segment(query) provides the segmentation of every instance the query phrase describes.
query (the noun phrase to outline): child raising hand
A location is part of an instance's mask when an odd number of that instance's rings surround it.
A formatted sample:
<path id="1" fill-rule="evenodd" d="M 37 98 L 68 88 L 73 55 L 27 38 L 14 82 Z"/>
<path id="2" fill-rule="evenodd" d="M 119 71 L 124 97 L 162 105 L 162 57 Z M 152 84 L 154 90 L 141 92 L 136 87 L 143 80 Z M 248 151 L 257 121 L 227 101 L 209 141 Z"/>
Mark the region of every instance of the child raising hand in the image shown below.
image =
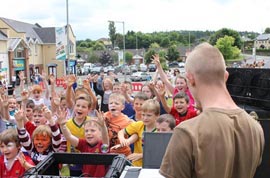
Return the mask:
<path id="1" fill-rule="evenodd" d="M 107 129 L 106 125 L 104 121 L 103 113 L 96 111 L 97 119 L 92 119 L 85 121 L 84 126 L 84 131 L 85 137 L 83 138 L 77 138 L 76 136 L 72 135 L 70 131 L 66 125 L 66 118 L 67 112 L 63 110 L 59 112 L 57 121 L 59 124 L 62 132 L 66 139 L 66 140 L 70 142 L 72 146 L 76 147 L 80 152 L 95 153 L 104 153 L 108 152 L 109 144 L 109 138 Z M 102 177 L 106 175 L 107 169 L 104 165 L 83 165 L 83 167 L 82 171 L 84 175 L 87 175 L 93 177 Z"/>

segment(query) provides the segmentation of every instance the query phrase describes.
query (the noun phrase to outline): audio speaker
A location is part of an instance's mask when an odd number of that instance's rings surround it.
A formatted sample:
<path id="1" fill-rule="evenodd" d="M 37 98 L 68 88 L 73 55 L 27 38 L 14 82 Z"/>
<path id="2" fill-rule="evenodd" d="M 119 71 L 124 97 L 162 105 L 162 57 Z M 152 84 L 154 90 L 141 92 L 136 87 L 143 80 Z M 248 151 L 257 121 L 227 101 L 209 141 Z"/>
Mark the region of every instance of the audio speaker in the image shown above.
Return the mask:
<path id="1" fill-rule="evenodd" d="M 105 165 L 109 166 L 109 170 L 107 172 L 105 176 L 105 178 L 119 178 L 126 165 L 130 165 L 130 162 L 126 160 L 124 156 L 123 155 L 113 154 L 106 154 L 84 153 L 52 153 L 42 161 L 35 167 L 31 169 L 26 172 L 25 173 L 23 177 L 28 178 L 35 177 L 61 177 L 59 174 L 59 164 L 80 164 Z"/>
<path id="2" fill-rule="evenodd" d="M 229 92 L 233 99 L 237 104 L 246 107 L 244 108 L 256 107 L 258 111 L 259 110 L 270 110 L 270 69 L 248 68 L 226 68 L 229 73 L 229 77 L 227 81 L 227 87 Z M 267 115 L 270 116 L 270 114 Z"/>
<path id="3" fill-rule="evenodd" d="M 269 170 L 270 164 L 270 155 L 269 151 L 270 147 L 270 141 L 269 143 L 270 137 L 270 120 L 263 119 L 259 119 L 259 121 L 264 131 L 264 135 L 265 143 L 263 155 L 261 164 L 260 165 L 257 169 L 255 174 L 254 178 L 263 178 L 270 177 L 270 168 Z"/>

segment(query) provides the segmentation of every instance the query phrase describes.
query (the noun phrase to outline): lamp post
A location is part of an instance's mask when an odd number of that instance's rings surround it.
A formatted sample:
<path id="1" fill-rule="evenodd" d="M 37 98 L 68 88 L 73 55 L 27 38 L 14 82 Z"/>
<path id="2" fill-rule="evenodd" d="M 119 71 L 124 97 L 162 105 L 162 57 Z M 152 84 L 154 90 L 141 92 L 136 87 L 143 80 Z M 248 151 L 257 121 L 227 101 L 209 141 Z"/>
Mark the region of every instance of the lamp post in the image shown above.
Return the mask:
<path id="1" fill-rule="evenodd" d="M 107 22 L 121 23 L 123 24 L 123 63 L 125 64 L 126 63 L 125 58 L 125 22 L 123 21 L 114 21 L 110 20 Z"/>
<path id="2" fill-rule="evenodd" d="M 70 74 L 69 58 L 69 13 L 68 6 L 69 8 L 68 4 L 68 0 L 66 0 L 66 21 L 67 19 L 66 31 L 67 39 L 66 56 L 67 64 L 65 61 L 64 66 L 64 70 L 66 70 L 66 75 Z"/>

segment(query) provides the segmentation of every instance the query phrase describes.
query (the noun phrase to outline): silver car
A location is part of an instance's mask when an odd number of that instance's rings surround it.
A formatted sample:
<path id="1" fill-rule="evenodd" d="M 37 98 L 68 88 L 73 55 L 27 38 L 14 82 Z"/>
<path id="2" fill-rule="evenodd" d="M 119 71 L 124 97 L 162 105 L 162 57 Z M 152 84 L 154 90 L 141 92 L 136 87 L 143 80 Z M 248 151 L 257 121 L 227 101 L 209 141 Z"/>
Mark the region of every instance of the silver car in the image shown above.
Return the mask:
<path id="1" fill-rule="evenodd" d="M 134 73 L 130 76 L 130 80 L 133 81 L 150 81 L 152 77 L 151 76 L 151 75 L 145 72 L 136 72 Z"/>

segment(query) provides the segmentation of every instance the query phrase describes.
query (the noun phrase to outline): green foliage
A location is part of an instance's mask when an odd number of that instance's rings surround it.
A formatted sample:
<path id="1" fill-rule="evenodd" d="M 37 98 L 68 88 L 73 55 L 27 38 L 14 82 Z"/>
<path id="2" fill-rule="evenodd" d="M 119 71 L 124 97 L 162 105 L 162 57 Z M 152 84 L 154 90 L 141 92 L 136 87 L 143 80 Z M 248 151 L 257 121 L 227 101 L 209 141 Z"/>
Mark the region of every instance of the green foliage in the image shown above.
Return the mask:
<path id="1" fill-rule="evenodd" d="M 156 43 L 152 43 L 149 48 L 156 50 L 160 48 L 159 44 L 155 42 Z"/>
<path id="2" fill-rule="evenodd" d="M 95 53 L 93 52 L 91 52 L 88 59 L 88 62 L 92 63 L 96 63 L 99 62 L 100 57 Z"/>
<path id="3" fill-rule="evenodd" d="M 109 36 L 112 43 L 113 48 L 113 50 L 115 46 L 116 34 L 116 30 L 115 23 L 112 21 L 110 21 L 109 24 Z"/>
<path id="4" fill-rule="evenodd" d="M 180 54 L 178 50 L 176 45 L 172 45 L 168 48 L 167 55 L 167 59 L 170 61 L 175 61 L 179 58 Z"/>
<path id="5" fill-rule="evenodd" d="M 125 62 L 128 64 L 130 64 L 132 60 L 133 56 L 133 54 L 129 52 L 125 52 Z"/>
<path id="6" fill-rule="evenodd" d="M 264 34 L 269 34 L 270 32 L 270 28 L 268 27 L 267 27 L 264 32 Z"/>
<path id="7" fill-rule="evenodd" d="M 217 42 L 219 38 L 223 38 L 225 35 L 233 37 L 235 40 L 233 45 L 237 46 L 240 50 L 241 49 L 242 43 L 240 35 L 237 31 L 230 29 L 226 28 L 222 28 L 222 29 L 214 33 L 210 38 L 210 44 L 215 45 L 216 45 Z"/>
<path id="8" fill-rule="evenodd" d="M 144 56 L 145 60 L 145 63 L 148 64 L 152 62 L 152 56 L 158 53 L 153 49 L 149 49 L 145 54 L 145 58 Z"/>
<path id="9" fill-rule="evenodd" d="M 93 47 L 93 50 L 105 50 L 106 49 L 103 43 L 101 42 L 96 42 Z"/>
<path id="10" fill-rule="evenodd" d="M 161 47 L 167 48 L 168 47 L 170 43 L 170 39 L 168 37 L 164 37 L 166 38 L 163 38 L 160 44 Z"/>
<path id="11" fill-rule="evenodd" d="M 239 47 L 233 46 L 234 42 L 235 39 L 233 37 L 225 35 L 223 38 L 219 38 L 216 44 L 216 46 L 221 52 L 222 53 L 225 60 L 232 59 L 234 59 L 239 58 L 240 54 L 240 50 L 237 48 Z"/>

